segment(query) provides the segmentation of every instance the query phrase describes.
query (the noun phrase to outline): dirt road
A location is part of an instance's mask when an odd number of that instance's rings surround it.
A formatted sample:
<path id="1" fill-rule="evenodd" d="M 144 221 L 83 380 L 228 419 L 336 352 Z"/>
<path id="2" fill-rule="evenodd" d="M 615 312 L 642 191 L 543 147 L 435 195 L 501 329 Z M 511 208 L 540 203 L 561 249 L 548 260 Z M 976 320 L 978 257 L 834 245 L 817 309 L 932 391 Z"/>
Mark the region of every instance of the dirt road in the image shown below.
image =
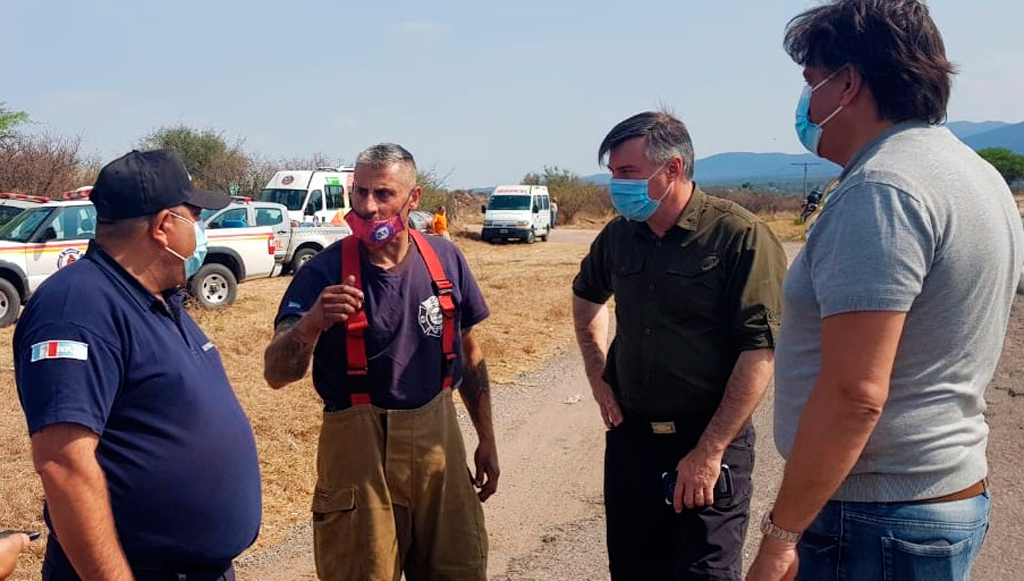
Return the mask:
<path id="1" fill-rule="evenodd" d="M 601 487 L 604 429 L 584 378 L 582 363 L 574 348 L 553 354 L 542 368 L 519 379 L 515 384 L 494 387 L 494 409 L 502 472 L 498 493 L 484 505 L 491 546 L 488 577 L 498 581 L 595 580 L 607 579 Z M 1024 376 L 1019 362 L 1024 361 L 1024 303 L 1016 306 L 1000 368 L 989 390 L 991 433 L 990 452 L 993 510 L 992 528 L 972 578 L 985 581 L 1020 578 L 1024 523 L 1024 490 L 1018 477 L 1023 473 L 1019 442 L 1024 435 L 1024 391 Z M 311 533 L 308 522 L 297 527 L 288 543 L 248 556 L 239 563 L 240 581 L 303 581 L 315 579 L 311 551 Z M 752 514 L 758 517 L 771 503 L 784 466 L 772 443 L 772 390 L 754 416 L 759 434 Z M 595 232 L 561 229 L 552 232 L 552 240 L 568 243 L 590 244 Z M 747 565 L 753 556 L 759 534 L 751 530 L 745 552 Z M 462 417 L 468 446 L 475 445 L 467 417 Z M 792 257 L 800 246 L 788 243 L 787 252 Z"/>

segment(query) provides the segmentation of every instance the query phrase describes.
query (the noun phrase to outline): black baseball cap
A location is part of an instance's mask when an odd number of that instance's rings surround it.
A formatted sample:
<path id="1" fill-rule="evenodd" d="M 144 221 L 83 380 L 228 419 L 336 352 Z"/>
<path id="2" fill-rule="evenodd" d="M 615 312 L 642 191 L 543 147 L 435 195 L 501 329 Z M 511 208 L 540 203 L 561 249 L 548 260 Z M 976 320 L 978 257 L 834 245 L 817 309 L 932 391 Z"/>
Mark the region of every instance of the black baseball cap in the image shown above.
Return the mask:
<path id="1" fill-rule="evenodd" d="M 90 194 L 90 199 L 96 209 L 98 220 L 109 222 L 155 214 L 161 210 L 183 204 L 187 204 L 206 209 L 220 209 L 230 204 L 230 198 L 224 194 L 195 189 L 179 155 L 172 148 L 142 152 L 135 150 L 109 163 L 102 168 Z"/>

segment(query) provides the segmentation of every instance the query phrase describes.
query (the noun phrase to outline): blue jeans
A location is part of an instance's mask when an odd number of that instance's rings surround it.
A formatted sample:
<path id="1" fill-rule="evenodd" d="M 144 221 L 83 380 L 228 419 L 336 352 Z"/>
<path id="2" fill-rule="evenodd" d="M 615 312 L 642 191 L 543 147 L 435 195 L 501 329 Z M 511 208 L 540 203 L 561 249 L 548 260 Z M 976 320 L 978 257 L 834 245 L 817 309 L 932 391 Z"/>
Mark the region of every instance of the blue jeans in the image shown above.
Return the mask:
<path id="1" fill-rule="evenodd" d="M 799 558 L 798 581 L 969 581 L 971 567 L 981 547 L 988 528 L 990 504 L 990 496 L 986 493 L 969 499 L 940 503 L 862 503 L 830 501 L 801 538 L 798 547 Z"/>

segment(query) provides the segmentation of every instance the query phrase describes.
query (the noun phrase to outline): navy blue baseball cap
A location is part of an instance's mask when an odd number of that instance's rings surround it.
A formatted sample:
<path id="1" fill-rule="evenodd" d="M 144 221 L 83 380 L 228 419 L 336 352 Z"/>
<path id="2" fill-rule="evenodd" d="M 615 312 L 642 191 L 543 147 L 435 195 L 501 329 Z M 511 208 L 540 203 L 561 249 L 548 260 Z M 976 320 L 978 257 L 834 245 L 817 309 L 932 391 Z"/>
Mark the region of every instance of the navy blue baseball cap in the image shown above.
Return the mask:
<path id="1" fill-rule="evenodd" d="M 135 150 L 109 163 L 102 168 L 90 194 L 90 199 L 96 209 L 98 221 L 110 222 L 154 214 L 166 208 L 187 204 L 204 209 L 220 209 L 230 204 L 230 198 L 224 194 L 195 189 L 180 156 L 172 148 L 142 152 Z"/>

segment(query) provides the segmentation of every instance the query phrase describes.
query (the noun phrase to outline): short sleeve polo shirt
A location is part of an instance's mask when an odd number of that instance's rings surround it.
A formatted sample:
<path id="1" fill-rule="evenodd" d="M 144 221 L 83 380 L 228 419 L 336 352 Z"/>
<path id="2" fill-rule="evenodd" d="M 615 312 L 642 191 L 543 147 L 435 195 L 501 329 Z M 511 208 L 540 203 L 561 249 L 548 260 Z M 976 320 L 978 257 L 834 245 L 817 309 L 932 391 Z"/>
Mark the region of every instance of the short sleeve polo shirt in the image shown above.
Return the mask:
<path id="1" fill-rule="evenodd" d="M 100 437 L 96 456 L 106 477 L 117 533 L 129 561 L 210 564 L 228 563 L 255 540 L 261 520 L 260 475 L 252 429 L 230 385 L 215 344 L 208 339 L 183 308 L 181 292 L 166 292 L 162 302 L 94 242 L 83 259 L 61 270 L 44 283 L 29 302 L 17 326 L 13 342 L 18 393 L 32 434 L 52 424 L 71 423 L 86 427 Z"/>

